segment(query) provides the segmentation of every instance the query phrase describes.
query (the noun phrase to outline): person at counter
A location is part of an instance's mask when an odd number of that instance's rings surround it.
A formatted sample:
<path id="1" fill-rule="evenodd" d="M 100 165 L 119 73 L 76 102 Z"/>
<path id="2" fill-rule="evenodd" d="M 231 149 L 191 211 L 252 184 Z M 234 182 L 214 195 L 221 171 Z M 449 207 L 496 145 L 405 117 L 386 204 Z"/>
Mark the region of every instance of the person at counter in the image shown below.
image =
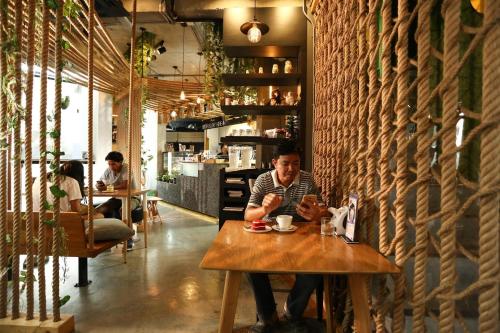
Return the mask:
<path id="1" fill-rule="evenodd" d="M 275 147 L 272 163 L 275 169 L 260 175 L 256 180 L 245 213 L 245 220 L 252 221 L 266 217 L 272 217 L 283 214 L 292 215 L 295 221 L 317 221 L 323 216 L 329 216 L 327 207 L 323 204 L 311 174 L 300 169 L 300 153 L 294 141 L 286 141 Z M 272 332 L 279 324 L 275 302 L 268 275 L 264 273 L 249 273 L 248 277 L 255 297 L 258 317 L 258 322 L 251 328 L 250 332 Z M 299 331 L 306 330 L 301 319 L 311 294 L 322 282 L 322 277 L 318 275 L 296 274 L 296 280 L 284 306 L 284 320 Z M 316 202 L 302 200 L 304 195 L 314 194 L 317 198 Z"/>
<path id="2" fill-rule="evenodd" d="M 220 146 L 220 151 L 217 155 L 217 157 L 222 158 L 228 158 L 228 148 L 227 144 L 223 143 L 221 143 Z"/>
<path id="3" fill-rule="evenodd" d="M 124 160 L 122 153 L 116 151 L 112 151 L 106 156 L 105 160 L 108 164 L 108 167 L 96 184 L 96 188 L 100 191 L 106 190 L 108 185 L 113 185 L 114 190 L 121 189 L 127 189 L 128 185 L 128 165 L 122 161 Z M 121 219 L 120 209 L 122 204 L 121 199 L 115 198 L 111 198 L 97 207 L 96 212 L 103 214 L 107 219 L 112 217 Z M 132 185 L 134 182 L 132 178 Z"/>

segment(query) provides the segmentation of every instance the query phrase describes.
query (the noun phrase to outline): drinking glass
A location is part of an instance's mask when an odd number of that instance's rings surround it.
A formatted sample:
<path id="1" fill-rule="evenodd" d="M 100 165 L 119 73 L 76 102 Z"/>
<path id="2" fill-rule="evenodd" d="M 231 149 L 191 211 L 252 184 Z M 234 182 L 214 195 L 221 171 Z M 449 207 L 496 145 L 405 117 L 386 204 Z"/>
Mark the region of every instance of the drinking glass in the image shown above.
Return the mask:
<path id="1" fill-rule="evenodd" d="M 321 220 L 321 235 L 329 236 L 333 236 L 334 234 L 334 225 L 330 217 L 322 217 Z"/>

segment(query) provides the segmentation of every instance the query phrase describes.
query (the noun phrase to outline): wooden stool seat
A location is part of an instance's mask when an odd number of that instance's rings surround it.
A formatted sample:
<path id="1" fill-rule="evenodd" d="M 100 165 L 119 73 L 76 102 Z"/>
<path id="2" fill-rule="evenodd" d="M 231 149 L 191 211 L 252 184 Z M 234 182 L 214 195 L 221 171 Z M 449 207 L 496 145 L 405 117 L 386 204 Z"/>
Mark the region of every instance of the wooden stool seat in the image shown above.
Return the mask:
<path id="1" fill-rule="evenodd" d="M 163 201 L 163 199 L 155 196 L 149 196 L 147 197 L 148 215 L 153 223 L 157 217 L 160 221 L 160 223 L 164 223 L 163 222 L 157 208 L 157 202 L 159 201 Z"/>

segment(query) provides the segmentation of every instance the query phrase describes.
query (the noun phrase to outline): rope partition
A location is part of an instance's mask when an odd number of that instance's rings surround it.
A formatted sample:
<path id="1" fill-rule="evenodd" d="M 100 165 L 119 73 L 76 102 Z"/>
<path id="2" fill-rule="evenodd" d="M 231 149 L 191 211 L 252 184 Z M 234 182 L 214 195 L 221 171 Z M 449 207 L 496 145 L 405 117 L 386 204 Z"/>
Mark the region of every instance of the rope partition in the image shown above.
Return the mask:
<path id="1" fill-rule="evenodd" d="M 500 23 L 500 1 L 486 1 L 484 21 L 485 25 L 496 24 L 484 40 L 483 81 L 483 107 L 481 121 L 486 123 L 490 122 L 496 124 L 484 130 L 481 136 L 481 175 L 479 188 L 483 189 L 493 185 L 500 185 L 500 155 L 497 150 L 500 145 L 500 129 L 499 125 L 500 111 L 499 85 L 500 79 Z M 481 332 L 498 331 L 499 327 L 499 285 L 500 281 L 499 246 L 499 223 L 500 219 L 499 210 L 500 197 L 498 191 L 483 196 L 480 200 L 479 223 L 479 242 L 480 246 L 479 257 L 479 278 L 481 282 L 491 279 L 497 280 L 481 290 L 479 296 L 479 328 Z"/>
<path id="2" fill-rule="evenodd" d="M 26 252 L 27 256 L 26 279 L 26 294 L 27 306 L 26 319 L 30 320 L 34 318 L 34 299 L 33 295 L 34 291 L 34 259 L 33 255 L 34 243 L 33 206 L 31 181 L 32 177 L 32 116 L 33 94 L 33 79 L 34 73 L 33 69 L 35 57 L 35 19 L 28 20 L 27 64 L 28 70 L 27 74 L 26 95 L 26 103 L 24 119 L 25 127 L 24 131 L 25 133 L 24 139 L 25 151 L 24 157 L 25 177 L 25 194 L 26 206 L 24 219 L 26 224 Z M 29 17 L 35 18 L 36 13 L 36 0 L 28 0 L 28 7 Z"/>
<path id="3" fill-rule="evenodd" d="M 53 322 L 61 321 L 60 311 L 59 282 L 59 259 L 62 246 L 60 219 L 60 198 L 55 195 L 53 204 L 54 208 L 54 217 L 52 249 L 52 302 Z M 55 60 L 54 64 L 55 78 L 54 117 L 54 131 L 61 134 L 61 106 L 62 70 L 61 66 L 62 62 L 62 46 L 55 44 Z M 56 15 L 55 28 L 55 38 L 56 42 L 61 40 L 62 36 L 63 10 L 64 0 L 56 0 L 58 5 L 55 11 Z M 60 163 L 60 136 L 58 135 L 53 139 L 53 145 L 55 154 L 52 164 L 58 167 Z M 61 181 L 61 177 L 57 172 L 54 178 L 54 185 L 60 188 Z"/>
<path id="4" fill-rule="evenodd" d="M 19 259 L 20 252 L 19 243 L 21 235 L 21 226 L 22 222 L 21 209 L 21 152 L 21 99 L 22 95 L 21 60 L 22 62 L 20 49 L 22 44 L 22 15 L 23 5 L 21 1 L 17 1 L 15 8 L 15 38 L 18 43 L 15 49 L 14 60 L 15 79 L 14 96 L 14 105 L 11 105 L 10 114 L 11 120 L 16 124 L 13 130 L 13 184 L 14 189 L 13 210 L 12 255 L 12 310 L 11 319 L 18 319 L 20 315 L 19 300 L 20 302 L 20 284 Z"/>
<path id="5" fill-rule="evenodd" d="M 47 71 L 48 67 L 49 39 L 49 20 L 50 10 L 44 1 L 42 15 L 42 47 L 40 56 L 41 60 L 40 89 L 40 106 L 39 113 L 40 133 L 47 133 L 47 88 L 48 78 Z M 38 292 L 39 314 L 40 321 L 47 321 L 46 298 L 45 260 L 46 238 L 45 236 L 46 226 L 44 221 L 47 221 L 47 213 L 45 205 L 41 205 L 39 215 L 37 254 L 38 278 Z M 47 184 L 47 158 L 46 154 L 40 154 L 39 172 L 40 184 Z M 45 135 L 40 135 L 39 140 L 40 151 L 47 151 L 47 140 Z M 40 186 L 40 202 L 47 202 L 47 193 L 46 186 Z"/>
<path id="6" fill-rule="evenodd" d="M 7 241 L 6 237 L 7 233 L 7 195 L 1 195 L 0 198 L 0 318 L 5 318 L 7 315 L 7 289 L 8 279 L 7 274 L 8 264 Z M 7 98 L 3 89 L 0 89 L 0 138 L 2 145 L 0 152 L 0 193 L 8 193 L 8 180 L 7 173 L 8 165 L 7 152 L 8 146 L 6 146 L 7 140 L 7 117 L 8 113 L 7 106 Z M 5 7 L 7 0 L 0 0 L 0 24 L 1 28 L 7 26 L 7 16 L 5 11 L 1 9 Z M 7 61 L 3 48 L 0 52 L 0 75 L 3 77 L 7 72 Z M 2 46 L 7 37 L 5 29 L 0 29 L 0 44 Z"/>
<path id="7" fill-rule="evenodd" d="M 88 166 L 89 164 L 88 173 L 88 213 L 87 217 L 88 221 L 88 240 L 90 250 L 94 249 L 94 234 L 93 230 L 94 225 L 93 217 L 94 213 L 93 204 L 93 148 L 93 105 L 94 75 L 93 68 L 94 70 L 94 28 L 95 20 L 94 22 L 95 13 L 94 0 L 89 0 L 88 36 L 88 112 Z"/>
<path id="8" fill-rule="evenodd" d="M 314 72 L 315 78 L 313 172 L 326 203 L 337 207 L 345 203 L 350 192 L 357 192 L 359 199 L 359 221 L 369 243 L 395 262 L 403 270 L 401 275 L 377 277 L 370 289 L 372 293 L 372 315 L 377 332 L 425 331 L 436 326 L 441 332 L 462 331 L 498 332 L 499 328 L 499 213 L 500 178 L 499 173 L 500 73 L 500 0 L 485 1 L 484 14 L 475 12 L 469 1 L 447 0 L 374 0 L 340 1 L 312 0 L 309 7 L 314 17 Z M 342 325 L 345 330 L 351 330 L 350 300 L 340 307 L 345 313 Z"/>

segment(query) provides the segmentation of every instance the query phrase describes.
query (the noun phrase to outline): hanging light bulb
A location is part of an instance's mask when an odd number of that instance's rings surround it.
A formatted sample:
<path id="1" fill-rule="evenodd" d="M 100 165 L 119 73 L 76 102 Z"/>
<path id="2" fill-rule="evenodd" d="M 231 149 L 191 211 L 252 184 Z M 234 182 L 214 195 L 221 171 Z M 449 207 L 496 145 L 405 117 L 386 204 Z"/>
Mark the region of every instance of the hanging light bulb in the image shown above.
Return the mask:
<path id="1" fill-rule="evenodd" d="M 262 35 L 266 34 L 269 30 L 269 26 L 264 23 L 257 20 L 256 15 L 256 0 L 254 2 L 254 15 L 253 20 L 243 23 L 240 28 L 241 32 L 247 35 L 248 40 L 252 43 L 256 43 L 260 42 Z"/>
<path id="2" fill-rule="evenodd" d="M 197 96 L 196 102 L 197 104 L 201 104 L 202 102 L 202 98 L 199 96 Z"/>
<path id="3" fill-rule="evenodd" d="M 173 118 L 177 117 L 177 113 L 174 109 L 170 114 L 171 117 Z"/>
<path id="4" fill-rule="evenodd" d="M 182 84 L 180 96 L 180 100 L 183 101 L 186 99 L 185 93 L 183 89 L 184 79 L 183 77 L 184 73 L 184 58 L 185 40 L 185 29 L 187 25 L 185 22 L 181 23 L 181 24 L 183 28 L 183 43 L 182 62 L 182 78 L 181 76 Z"/>
<path id="5" fill-rule="evenodd" d="M 257 43 L 261 40 L 262 34 L 260 30 L 256 24 L 252 24 L 254 25 L 248 30 L 248 35 L 247 33 L 248 40 L 252 43 Z"/>

